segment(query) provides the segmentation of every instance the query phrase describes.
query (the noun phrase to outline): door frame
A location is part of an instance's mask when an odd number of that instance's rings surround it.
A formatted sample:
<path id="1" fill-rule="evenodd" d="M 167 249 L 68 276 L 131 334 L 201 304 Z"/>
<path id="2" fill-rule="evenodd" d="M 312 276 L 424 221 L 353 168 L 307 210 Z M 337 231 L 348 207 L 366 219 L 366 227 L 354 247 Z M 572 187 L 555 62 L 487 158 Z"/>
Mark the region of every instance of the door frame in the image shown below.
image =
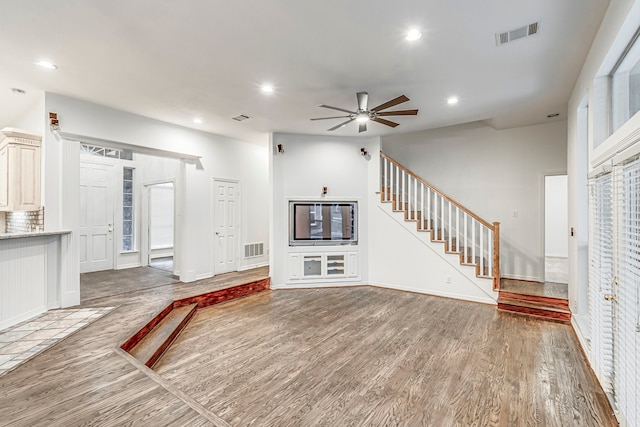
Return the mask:
<path id="1" fill-rule="evenodd" d="M 142 184 L 143 193 L 141 199 L 141 209 L 140 258 L 141 266 L 148 266 L 150 261 L 150 219 L 150 194 L 149 187 L 156 185 L 166 184 L 170 183 L 173 184 L 174 199 L 173 208 L 174 219 L 173 234 L 173 253 L 174 263 L 173 274 L 175 274 L 176 268 L 176 254 L 178 243 L 176 230 L 177 228 L 177 207 L 176 198 L 177 192 L 176 179 L 163 179 L 159 180 L 146 182 Z"/>
<path id="2" fill-rule="evenodd" d="M 549 171 L 547 172 L 542 172 L 540 176 L 540 207 L 541 205 L 540 214 L 540 255 L 542 263 L 541 276 L 541 281 L 546 282 L 546 267 L 545 263 L 546 255 L 546 176 L 568 176 L 567 171 Z M 569 243 L 569 230 L 566 230 L 567 236 L 567 240 Z M 568 190 L 569 184 L 567 180 L 567 199 L 569 195 Z M 568 267 L 567 275 L 569 273 L 570 267 Z M 570 221 L 568 221 L 568 226 L 570 226 Z M 569 215 L 567 219 L 569 220 Z"/>
<path id="3" fill-rule="evenodd" d="M 216 182 L 224 182 L 237 184 L 238 190 L 237 200 L 238 204 L 238 237 L 235 250 L 236 254 L 236 262 L 234 271 L 239 271 L 240 265 L 240 243 L 242 241 L 242 195 L 243 193 L 240 180 L 223 178 L 212 177 L 211 184 L 211 224 L 212 228 L 211 233 L 212 250 L 211 269 L 214 277 L 217 273 L 216 268 L 217 251 L 216 250 L 216 236 L 215 207 L 216 196 L 215 192 L 216 186 Z"/>

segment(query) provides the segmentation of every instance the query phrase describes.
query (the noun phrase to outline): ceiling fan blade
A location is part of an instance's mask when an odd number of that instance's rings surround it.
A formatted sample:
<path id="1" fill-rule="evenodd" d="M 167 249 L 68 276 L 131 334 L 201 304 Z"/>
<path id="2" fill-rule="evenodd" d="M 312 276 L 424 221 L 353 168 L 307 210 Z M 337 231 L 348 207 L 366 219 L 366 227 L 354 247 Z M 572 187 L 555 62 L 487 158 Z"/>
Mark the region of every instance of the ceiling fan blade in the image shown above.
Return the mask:
<path id="1" fill-rule="evenodd" d="M 398 97 L 384 103 L 370 110 L 373 111 L 373 112 L 383 110 L 402 103 L 409 101 L 409 98 L 404 95 L 402 95 Z"/>
<path id="2" fill-rule="evenodd" d="M 376 114 L 379 116 L 392 116 L 413 115 L 417 115 L 419 110 L 415 109 L 413 110 L 400 110 L 394 111 L 380 112 Z"/>
<path id="3" fill-rule="evenodd" d="M 351 119 L 346 121 L 333 127 L 327 130 L 329 131 L 333 131 L 346 125 L 350 123 L 356 119 L 354 118 Z"/>
<path id="4" fill-rule="evenodd" d="M 355 112 L 345 109 L 322 104 L 323 105 L 319 105 L 319 107 L 327 108 L 331 109 L 348 113 L 353 114 L 355 114 Z"/>
<path id="5" fill-rule="evenodd" d="M 331 117 L 313 118 L 309 119 L 313 121 L 321 120 L 332 119 L 341 118 L 345 118 L 350 117 L 349 115 L 345 115 L 343 116 L 335 116 Z"/>
<path id="6" fill-rule="evenodd" d="M 382 119 L 377 117 L 371 120 L 394 128 L 398 126 L 400 124 L 398 123 L 384 119 Z"/>
<path id="7" fill-rule="evenodd" d="M 355 95 L 357 95 L 357 101 L 359 110 L 367 110 L 368 100 L 368 93 L 366 92 L 359 92 Z"/>
<path id="8" fill-rule="evenodd" d="M 364 123 L 360 123 L 359 126 L 359 132 L 363 132 L 367 130 L 367 127 L 366 122 Z"/>

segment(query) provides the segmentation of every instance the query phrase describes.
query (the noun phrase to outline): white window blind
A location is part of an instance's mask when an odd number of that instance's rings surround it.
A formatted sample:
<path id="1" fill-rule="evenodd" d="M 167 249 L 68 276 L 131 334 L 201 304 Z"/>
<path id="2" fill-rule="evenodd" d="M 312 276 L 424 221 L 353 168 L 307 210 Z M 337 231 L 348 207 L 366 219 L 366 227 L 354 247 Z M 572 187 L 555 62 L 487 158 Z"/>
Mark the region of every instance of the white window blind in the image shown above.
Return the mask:
<path id="1" fill-rule="evenodd" d="M 610 173 L 594 178 L 590 183 L 590 235 L 589 252 L 590 260 L 589 283 L 589 309 L 591 334 L 590 349 L 593 368 L 603 388 L 608 395 L 613 395 L 613 319 L 612 302 L 605 299 L 606 295 L 612 294 L 612 258 L 613 244 L 612 177 Z"/>
<path id="2" fill-rule="evenodd" d="M 616 265 L 616 285 L 614 359 L 615 383 L 615 398 L 624 424 L 631 426 L 640 426 L 640 227 L 640 160 L 636 158 L 615 168 L 615 207 L 617 224 Z"/>

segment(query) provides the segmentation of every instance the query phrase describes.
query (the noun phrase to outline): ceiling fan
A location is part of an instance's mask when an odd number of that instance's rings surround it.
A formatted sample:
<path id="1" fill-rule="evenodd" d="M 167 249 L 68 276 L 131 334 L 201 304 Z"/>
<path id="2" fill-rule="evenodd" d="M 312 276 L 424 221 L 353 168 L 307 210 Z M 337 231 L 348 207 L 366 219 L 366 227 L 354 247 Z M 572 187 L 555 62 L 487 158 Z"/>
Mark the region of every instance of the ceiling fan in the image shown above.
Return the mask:
<path id="1" fill-rule="evenodd" d="M 367 130 L 367 121 L 373 121 L 395 128 L 399 123 L 384 119 L 383 116 L 396 116 L 417 115 L 418 109 L 409 110 L 381 111 L 394 106 L 409 101 L 409 98 L 404 95 L 402 95 L 368 110 L 368 92 L 359 92 L 355 95 L 357 96 L 358 109 L 354 111 L 327 105 L 320 105 L 320 107 L 341 111 L 348 114 L 341 116 L 337 116 L 317 118 L 312 118 L 311 121 L 319 120 L 323 120 L 341 118 L 347 118 L 347 120 L 327 130 L 333 131 L 355 121 L 359 122 L 359 132 L 363 132 Z"/>

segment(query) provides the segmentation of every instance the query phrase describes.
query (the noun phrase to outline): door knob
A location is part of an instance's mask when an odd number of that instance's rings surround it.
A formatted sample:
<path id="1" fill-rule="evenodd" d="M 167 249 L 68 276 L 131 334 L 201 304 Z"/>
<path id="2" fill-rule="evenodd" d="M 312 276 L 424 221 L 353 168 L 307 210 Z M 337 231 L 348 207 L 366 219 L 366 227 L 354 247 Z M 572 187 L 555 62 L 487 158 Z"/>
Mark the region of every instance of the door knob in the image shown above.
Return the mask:
<path id="1" fill-rule="evenodd" d="M 614 295 L 610 294 L 605 294 L 604 297 L 604 299 L 608 301 L 611 301 L 615 300 L 615 299 Z"/>
<path id="2" fill-rule="evenodd" d="M 113 230 L 112 229 L 108 229 L 108 232 L 112 232 Z"/>
<path id="3" fill-rule="evenodd" d="M 215 233 L 216 235 L 220 235 L 220 232 L 216 231 Z"/>

